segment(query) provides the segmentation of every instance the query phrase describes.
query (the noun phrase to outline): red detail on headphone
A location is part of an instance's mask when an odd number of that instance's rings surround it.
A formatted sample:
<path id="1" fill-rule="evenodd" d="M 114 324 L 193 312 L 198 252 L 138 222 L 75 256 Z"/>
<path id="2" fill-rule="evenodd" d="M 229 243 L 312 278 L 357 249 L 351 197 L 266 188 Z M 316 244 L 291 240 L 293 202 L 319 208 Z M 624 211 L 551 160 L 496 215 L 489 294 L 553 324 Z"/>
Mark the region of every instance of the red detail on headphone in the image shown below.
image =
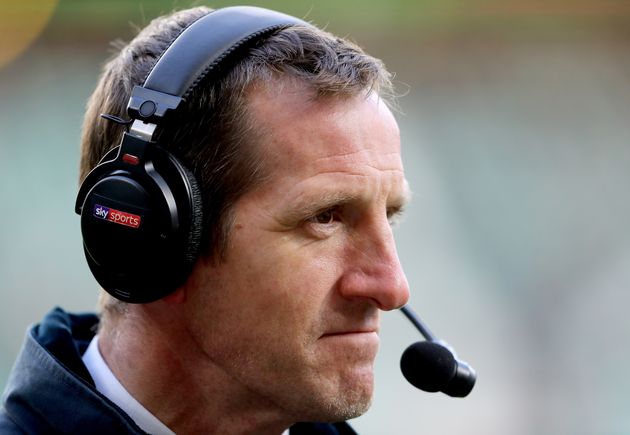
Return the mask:
<path id="1" fill-rule="evenodd" d="M 123 162 L 124 162 L 131 165 L 137 165 L 140 163 L 140 159 L 136 156 L 129 154 L 124 154 L 122 158 Z"/>

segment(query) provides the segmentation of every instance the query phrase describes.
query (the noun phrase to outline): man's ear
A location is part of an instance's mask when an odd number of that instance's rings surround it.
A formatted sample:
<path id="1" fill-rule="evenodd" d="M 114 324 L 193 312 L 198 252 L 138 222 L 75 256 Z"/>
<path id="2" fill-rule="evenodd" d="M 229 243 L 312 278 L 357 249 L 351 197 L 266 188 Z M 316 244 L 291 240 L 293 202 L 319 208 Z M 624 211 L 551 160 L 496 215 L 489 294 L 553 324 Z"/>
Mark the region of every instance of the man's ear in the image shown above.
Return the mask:
<path id="1" fill-rule="evenodd" d="M 180 304 L 186 301 L 186 294 L 185 285 L 181 286 L 173 292 L 162 298 L 161 300 L 168 304 Z"/>

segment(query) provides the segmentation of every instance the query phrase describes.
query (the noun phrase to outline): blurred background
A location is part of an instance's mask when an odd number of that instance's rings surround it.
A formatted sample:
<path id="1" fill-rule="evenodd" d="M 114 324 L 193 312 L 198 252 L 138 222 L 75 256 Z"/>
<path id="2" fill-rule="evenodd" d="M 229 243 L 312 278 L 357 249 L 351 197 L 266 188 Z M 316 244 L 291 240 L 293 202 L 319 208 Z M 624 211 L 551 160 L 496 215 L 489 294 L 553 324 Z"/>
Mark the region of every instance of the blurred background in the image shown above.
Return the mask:
<path id="1" fill-rule="evenodd" d="M 478 386 L 466 400 L 424 393 L 407 384 L 398 370 L 400 353 L 419 336 L 399 312 L 384 315 L 381 352 L 377 361 L 377 388 L 373 409 L 352 423 L 361 434 L 408 434 L 613 435 L 630 433 L 630 378 L 624 375 L 630 364 L 630 231 L 630 0 L 394 0 L 382 1 L 249 1 L 302 17 L 357 42 L 370 53 L 383 59 L 396 76 L 401 108 L 398 118 L 402 131 L 406 171 L 415 196 L 405 221 L 397 228 L 400 255 L 412 288 L 412 304 L 436 333 L 451 343 L 479 372 Z M 114 39 L 128 40 L 154 16 L 194 4 L 185 0 L 121 0 L 0 0 L 0 388 L 4 385 L 26 329 L 56 304 L 73 311 L 94 310 L 98 291 L 83 259 L 78 218 L 73 212 L 77 183 L 79 138 L 84 107 Z M 218 0 L 208 5 L 218 7 L 237 3 Z"/>

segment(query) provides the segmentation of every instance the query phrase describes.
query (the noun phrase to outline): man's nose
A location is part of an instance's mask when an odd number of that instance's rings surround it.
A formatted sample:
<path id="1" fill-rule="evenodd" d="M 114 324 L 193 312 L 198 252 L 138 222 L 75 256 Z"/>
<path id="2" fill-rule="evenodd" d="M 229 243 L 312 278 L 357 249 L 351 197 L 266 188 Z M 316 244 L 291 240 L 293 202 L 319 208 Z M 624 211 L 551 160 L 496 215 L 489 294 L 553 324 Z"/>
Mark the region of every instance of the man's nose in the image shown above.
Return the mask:
<path id="1" fill-rule="evenodd" d="M 372 225 L 369 229 L 364 227 L 362 231 L 357 231 L 353 239 L 352 247 L 346 252 L 348 268 L 340 283 L 340 294 L 346 298 L 368 298 L 379 308 L 386 311 L 400 308 L 408 302 L 409 296 L 409 288 L 407 280 L 399 260 L 391 228 L 386 218 L 379 222 Z"/>

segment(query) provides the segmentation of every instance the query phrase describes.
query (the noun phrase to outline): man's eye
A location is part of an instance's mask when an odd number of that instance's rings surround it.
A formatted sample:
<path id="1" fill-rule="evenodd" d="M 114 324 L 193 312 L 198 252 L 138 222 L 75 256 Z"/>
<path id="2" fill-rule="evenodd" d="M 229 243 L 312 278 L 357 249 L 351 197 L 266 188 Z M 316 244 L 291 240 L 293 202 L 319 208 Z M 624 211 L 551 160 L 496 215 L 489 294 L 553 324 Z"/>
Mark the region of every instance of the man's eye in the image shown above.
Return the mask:
<path id="1" fill-rule="evenodd" d="M 314 216 L 309 219 L 309 222 L 317 224 L 324 224 L 322 225 L 330 224 L 339 219 L 339 211 L 334 208 L 320 212 Z"/>
<path id="2" fill-rule="evenodd" d="M 342 227 L 341 225 L 343 221 L 343 211 L 341 207 L 332 207 L 330 208 L 321 210 L 305 220 L 303 227 L 309 237 L 313 237 L 316 239 L 325 239 L 332 236 L 334 234 Z"/>

